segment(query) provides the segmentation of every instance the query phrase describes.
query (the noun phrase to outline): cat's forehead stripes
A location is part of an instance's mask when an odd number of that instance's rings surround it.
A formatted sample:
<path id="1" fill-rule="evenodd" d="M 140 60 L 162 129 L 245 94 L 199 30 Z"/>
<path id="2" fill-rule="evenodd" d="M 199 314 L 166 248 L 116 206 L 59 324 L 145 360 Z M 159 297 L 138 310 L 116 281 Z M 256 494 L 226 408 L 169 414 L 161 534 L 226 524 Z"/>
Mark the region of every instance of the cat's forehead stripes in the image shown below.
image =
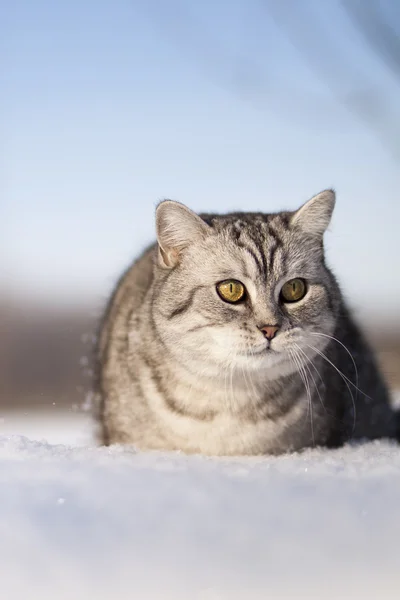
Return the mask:
<path id="1" fill-rule="evenodd" d="M 243 214 L 237 213 L 223 216 L 211 215 L 202 215 L 203 219 L 210 225 L 219 231 L 224 231 L 235 244 L 239 248 L 251 259 L 255 266 L 257 274 L 262 277 L 274 271 L 279 264 L 280 268 L 285 268 L 285 246 L 284 242 L 285 232 L 288 227 L 288 220 L 282 215 L 269 215 L 258 213 L 251 213 Z"/>

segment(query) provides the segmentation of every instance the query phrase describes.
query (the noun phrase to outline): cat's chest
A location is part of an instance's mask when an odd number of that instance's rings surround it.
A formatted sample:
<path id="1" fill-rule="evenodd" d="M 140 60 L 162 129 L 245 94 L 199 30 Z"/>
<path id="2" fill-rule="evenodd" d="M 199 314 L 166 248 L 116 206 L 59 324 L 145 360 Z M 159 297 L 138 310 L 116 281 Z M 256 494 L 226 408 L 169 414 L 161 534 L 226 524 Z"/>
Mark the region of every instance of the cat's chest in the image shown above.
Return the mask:
<path id="1" fill-rule="evenodd" d="M 152 379 L 148 379 L 142 388 L 146 395 L 146 401 L 159 430 L 171 449 L 194 453 L 217 455 L 261 454 L 278 452 L 287 447 L 295 448 L 303 446 L 308 436 L 309 425 L 304 426 L 307 409 L 307 399 L 301 396 L 283 413 L 273 418 L 263 417 L 256 418 L 250 409 L 246 417 L 246 410 L 236 412 L 230 409 L 230 403 L 239 403 L 239 397 L 230 396 L 222 390 L 189 391 L 184 388 L 174 387 L 173 404 Z M 252 402 L 251 398 L 242 399 L 243 408 Z"/>
<path id="2" fill-rule="evenodd" d="M 299 435 L 298 424 L 303 415 L 302 407 L 298 406 L 287 416 L 285 424 L 264 420 L 257 422 L 246 422 L 234 415 L 228 414 L 222 414 L 203 427 L 194 419 L 173 418 L 173 422 L 168 422 L 168 436 L 175 448 L 189 452 L 213 455 L 251 455 L 281 452 L 289 447 L 295 449 L 304 446 L 304 436 Z M 293 427 L 293 433 L 288 433 Z"/>

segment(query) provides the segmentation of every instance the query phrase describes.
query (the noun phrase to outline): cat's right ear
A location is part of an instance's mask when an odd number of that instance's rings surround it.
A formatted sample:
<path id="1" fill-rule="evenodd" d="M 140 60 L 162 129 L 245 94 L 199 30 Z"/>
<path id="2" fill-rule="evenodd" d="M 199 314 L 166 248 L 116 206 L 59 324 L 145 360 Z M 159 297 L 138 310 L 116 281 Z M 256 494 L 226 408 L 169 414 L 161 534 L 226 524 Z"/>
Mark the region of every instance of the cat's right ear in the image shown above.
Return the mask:
<path id="1" fill-rule="evenodd" d="M 300 229 L 307 233 L 318 237 L 322 237 L 330 222 L 335 204 L 335 192 L 332 190 L 324 190 L 309 200 L 295 212 L 293 214 L 291 220 L 291 225 Z"/>
<path id="2" fill-rule="evenodd" d="M 181 253 L 194 241 L 205 237 L 209 231 L 209 226 L 195 213 L 182 204 L 178 202 L 170 200 L 165 200 L 160 203 L 156 210 L 156 231 L 159 248 L 159 260 L 162 267 L 169 268 L 174 267 L 179 261 Z"/>

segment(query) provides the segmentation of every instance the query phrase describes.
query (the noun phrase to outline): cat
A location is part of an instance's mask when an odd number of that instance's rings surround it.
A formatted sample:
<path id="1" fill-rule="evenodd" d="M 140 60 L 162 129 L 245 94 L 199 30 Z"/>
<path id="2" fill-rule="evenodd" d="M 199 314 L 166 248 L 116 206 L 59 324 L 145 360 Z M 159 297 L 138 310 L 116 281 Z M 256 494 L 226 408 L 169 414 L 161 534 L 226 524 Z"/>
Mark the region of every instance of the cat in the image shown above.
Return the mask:
<path id="1" fill-rule="evenodd" d="M 183 204 L 170 200 L 161 201 L 156 210 L 156 241 L 123 275 L 109 303 L 98 335 L 96 392 L 100 400 L 101 441 L 105 444 L 131 444 L 140 449 L 180 451 L 210 455 L 245 455 L 278 454 L 316 446 L 337 447 L 351 439 L 394 438 L 397 433 L 397 418 L 390 405 L 388 392 L 371 350 L 349 312 L 335 278 L 324 261 L 323 236 L 331 218 L 335 203 L 335 191 L 325 190 L 312 198 L 295 211 L 270 214 L 242 212 L 222 215 L 210 214 L 197 215 Z"/>

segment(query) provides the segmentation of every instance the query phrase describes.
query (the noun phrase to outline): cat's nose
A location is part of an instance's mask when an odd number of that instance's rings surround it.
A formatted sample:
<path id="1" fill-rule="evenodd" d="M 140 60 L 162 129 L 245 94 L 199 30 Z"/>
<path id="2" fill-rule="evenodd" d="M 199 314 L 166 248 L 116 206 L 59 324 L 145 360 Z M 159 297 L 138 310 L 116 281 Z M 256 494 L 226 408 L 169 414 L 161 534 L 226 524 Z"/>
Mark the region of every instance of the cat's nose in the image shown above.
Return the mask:
<path id="1" fill-rule="evenodd" d="M 272 340 L 275 336 L 278 330 L 279 330 L 279 326 L 275 325 L 266 325 L 260 328 L 264 335 L 268 340 Z"/>

